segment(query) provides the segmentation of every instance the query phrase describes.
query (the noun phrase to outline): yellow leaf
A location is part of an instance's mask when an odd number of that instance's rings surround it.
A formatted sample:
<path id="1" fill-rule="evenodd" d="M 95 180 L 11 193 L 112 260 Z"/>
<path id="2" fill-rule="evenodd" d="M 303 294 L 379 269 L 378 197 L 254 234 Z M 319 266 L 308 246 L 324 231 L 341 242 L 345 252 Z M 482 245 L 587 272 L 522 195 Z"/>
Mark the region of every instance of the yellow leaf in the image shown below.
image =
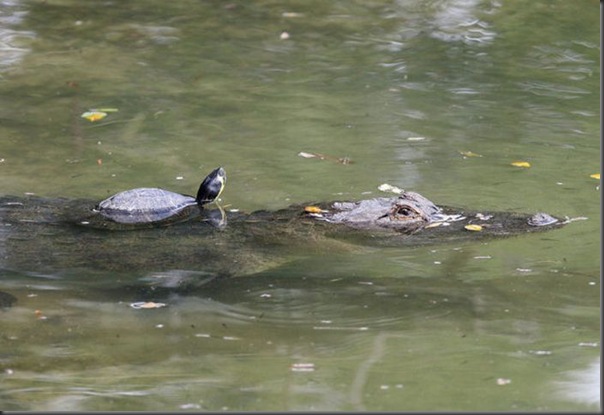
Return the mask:
<path id="1" fill-rule="evenodd" d="M 465 229 L 471 231 L 480 231 L 482 230 L 482 226 L 474 224 L 469 224 L 464 226 Z"/>
<path id="2" fill-rule="evenodd" d="M 595 179 L 600 180 L 600 173 L 594 173 L 596 174 L 591 174 L 590 177 Z"/>
<path id="3" fill-rule="evenodd" d="M 475 153 L 471 151 L 459 151 L 460 154 L 465 157 L 482 157 L 482 155 Z"/>
<path id="4" fill-rule="evenodd" d="M 320 207 L 314 206 L 306 206 L 304 209 L 305 212 L 308 213 L 320 213 L 323 211 Z"/>
<path id="5" fill-rule="evenodd" d="M 518 167 L 527 168 L 531 167 L 530 163 L 526 161 L 515 161 L 510 164 L 513 166 Z"/>
<path id="6" fill-rule="evenodd" d="M 100 120 L 106 117 L 107 113 L 106 112 L 98 111 L 87 111 L 82 114 L 81 117 L 93 122 Z"/>

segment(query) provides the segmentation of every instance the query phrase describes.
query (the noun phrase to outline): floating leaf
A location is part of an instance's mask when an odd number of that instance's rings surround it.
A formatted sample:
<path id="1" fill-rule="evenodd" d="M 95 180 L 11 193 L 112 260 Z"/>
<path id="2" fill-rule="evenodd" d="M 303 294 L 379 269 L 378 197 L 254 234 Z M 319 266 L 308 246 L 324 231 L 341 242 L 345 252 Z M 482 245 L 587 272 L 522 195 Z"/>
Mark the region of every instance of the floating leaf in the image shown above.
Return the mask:
<path id="1" fill-rule="evenodd" d="M 465 229 L 471 231 L 480 231 L 484 228 L 480 225 L 473 224 L 469 224 L 464 226 Z"/>
<path id="2" fill-rule="evenodd" d="M 323 211 L 320 207 L 314 206 L 306 206 L 303 210 L 307 213 L 322 213 Z"/>
<path id="3" fill-rule="evenodd" d="M 34 312 L 35 315 L 37 319 L 44 320 L 48 319 L 47 318 L 40 310 L 36 309 Z"/>
<path id="4" fill-rule="evenodd" d="M 82 114 L 81 117 L 86 119 L 92 122 L 98 121 L 106 117 L 107 113 L 106 112 L 98 111 L 87 111 Z"/>
<path id="5" fill-rule="evenodd" d="M 460 154 L 465 157 L 484 157 L 480 154 L 478 154 L 471 151 L 459 151 Z"/>
<path id="6" fill-rule="evenodd" d="M 530 168 L 531 166 L 529 162 L 525 161 L 515 161 L 511 163 L 512 166 L 524 168 Z"/>
<path id="7" fill-rule="evenodd" d="M 600 180 L 600 173 L 594 173 L 596 174 L 591 174 L 590 177 L 595 179 Z"/>

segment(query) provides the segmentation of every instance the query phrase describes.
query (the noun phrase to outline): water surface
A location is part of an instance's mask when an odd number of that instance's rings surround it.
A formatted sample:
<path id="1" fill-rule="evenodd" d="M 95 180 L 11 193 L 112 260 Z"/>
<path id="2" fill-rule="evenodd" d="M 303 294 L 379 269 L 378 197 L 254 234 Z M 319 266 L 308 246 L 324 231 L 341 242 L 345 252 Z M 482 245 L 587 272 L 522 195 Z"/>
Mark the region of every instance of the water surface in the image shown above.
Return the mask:
<path id="1" fill-rule="evenodd" d="M 229 210 L 279 209 L 292 203 L 383 196 L 377 186 L 387 183 L 418 192 L 442 205 L 587 218 L 555 231 L 499 240 L 401 248 L 314 245 L 312 240 L 269 252 L 278 258 L 253 276 L 209 282 L 189 291 L 138 291 L 150 279 L 98 272 L 42 273 L 36 265 L 10 270 L 0 258 L 0 289 L 18 300 L 0 313 L 0 406 L 7 410 L 177 410 L 592 411 L 599 410 L 600 300 L 600 187 L 590 175 L 600 172 L 599 63 L 600 52 L 598 10 L 595 2 L 537 1 L 248 1 L 23 1 L 0 2 L 0 194 L 101 199 L 126 188 L 155 186 L 193 195 L 206 173 L 221 164 L 229 177 L 221 202 Z M 100 121 L 90 122 L 80 116 L 85 110 L 116 108 Z M 157 301 L 168 305 L 157 309 L 133 309 L 131 302 Z M 328 155 L 324 160 L 299 157 L 300 151 Z M 529 169 L 510 166 L 513 161 L 529 161 Z"/>

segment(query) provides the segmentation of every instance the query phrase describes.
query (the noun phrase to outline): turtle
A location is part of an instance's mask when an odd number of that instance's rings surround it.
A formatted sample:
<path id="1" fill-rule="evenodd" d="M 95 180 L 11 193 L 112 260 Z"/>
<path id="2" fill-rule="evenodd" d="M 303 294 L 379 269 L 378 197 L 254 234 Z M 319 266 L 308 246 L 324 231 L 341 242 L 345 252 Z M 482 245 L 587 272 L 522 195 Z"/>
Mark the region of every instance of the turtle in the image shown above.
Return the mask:
<path id="1" fill-rule="evenodd" d="M 201 183 L 196 197 L 177 193 L 159 188 L 137 188 L 120 192 L 98 203 L 92 211 L 113 222 L 127 225 L 169 223 L 177 222 L 186 219 L 197 211 L 204 205 L 212 202 L 219 197 L 226 183 L 226 172 L 221 166 L 211 172 Z"/>

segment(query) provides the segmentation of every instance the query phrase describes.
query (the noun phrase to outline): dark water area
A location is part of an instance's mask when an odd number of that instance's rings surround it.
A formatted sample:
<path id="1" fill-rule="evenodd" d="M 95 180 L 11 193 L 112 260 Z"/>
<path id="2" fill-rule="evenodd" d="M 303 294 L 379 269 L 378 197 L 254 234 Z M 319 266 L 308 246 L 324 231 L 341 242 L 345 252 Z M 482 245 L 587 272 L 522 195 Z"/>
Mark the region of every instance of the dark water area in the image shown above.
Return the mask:
<path id="1" fill-rule="evenodd" d="M 600 22 L 595 1 L 0 1 L 0 199 L 101 200 L 126 188 L 158 187 L 193 195 L 208 171 L 223 165 L 229 177 L 219 204 L 232 215 L 305 203 L 393 196 L 377 188 L 385 183 L 422 194 L 437 204 L 474 210 L 528 213 L 542 212 L 577 220 L 553 231 L 482 240 L 471 236 L 432 244 L 380 246 L 259 223 L 254 227 L 236 228 L 240 239 L 226 239 L 219 231 L 187 236 L 180 246 L 194 245 L 196 237 L 207 261 L 191 261 L 186 250 L 162 237 L 177 230 L 150 229 L 131 234 L 94 230 L 43 229 L 40 238 L 18 241 L 23 249 L 11 250 L 6 210 L 0 209 L 0 408 L 4 410 L 93 410 L 219 411 L 600 411 Z M 81 116 L 95 109 L 107 114 L 94 122 Z M 164 270 L 144 258 L 177 265 Z"/>

